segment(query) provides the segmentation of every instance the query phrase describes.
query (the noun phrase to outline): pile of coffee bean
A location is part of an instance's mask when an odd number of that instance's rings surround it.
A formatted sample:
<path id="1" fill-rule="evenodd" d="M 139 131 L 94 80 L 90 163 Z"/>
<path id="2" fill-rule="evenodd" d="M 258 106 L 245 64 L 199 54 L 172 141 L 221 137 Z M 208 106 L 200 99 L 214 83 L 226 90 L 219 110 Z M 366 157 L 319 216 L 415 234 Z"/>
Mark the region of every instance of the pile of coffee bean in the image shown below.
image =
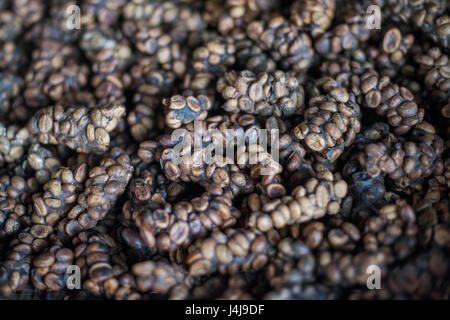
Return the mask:
<path id="1" fill-rule="evenodd" d="M 80 0 L 0 0 L 0 299 L 15 299 L 31 289 L 35 298 L 44 299 L 450 299 L 450 7 L 447 0 L 398 1 L 394 0 Z"/>

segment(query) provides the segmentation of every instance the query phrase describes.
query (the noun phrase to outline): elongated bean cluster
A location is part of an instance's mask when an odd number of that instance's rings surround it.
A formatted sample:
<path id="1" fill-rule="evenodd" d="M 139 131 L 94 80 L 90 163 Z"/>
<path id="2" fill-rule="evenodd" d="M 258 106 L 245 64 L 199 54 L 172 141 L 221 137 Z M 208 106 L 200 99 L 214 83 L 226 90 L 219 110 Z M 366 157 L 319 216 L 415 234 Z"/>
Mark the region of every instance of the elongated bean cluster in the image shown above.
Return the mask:
<path id="1" fill-rule="evenodd" d="M 449 299 L 450 287 L 450 24 L 448 0 L 50 0 L 0 0 L 0 300 L 26 297 L 30 290 L 37 299 L 83 300 L 242 299 Z M 368 290 L 379 282 L 382 289 Z"/>

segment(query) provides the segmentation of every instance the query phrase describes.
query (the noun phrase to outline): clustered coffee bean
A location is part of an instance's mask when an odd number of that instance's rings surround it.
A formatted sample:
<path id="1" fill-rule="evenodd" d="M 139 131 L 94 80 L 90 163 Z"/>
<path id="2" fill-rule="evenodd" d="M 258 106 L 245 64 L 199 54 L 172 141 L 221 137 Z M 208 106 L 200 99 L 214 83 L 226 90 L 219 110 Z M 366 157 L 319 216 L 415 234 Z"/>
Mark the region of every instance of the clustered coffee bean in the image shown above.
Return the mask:
<path id="1" fill-rule="evenodd" d="M 163 261 L 144 261 L 134 264 L 132 267 L 132 272 L 136 279 L 136 283 L 137 291 L 142 293 L 151 292 L 157 293 L 159 295 L 166 296 L 170 299 L 187 299 L 190 289 L 190 280 L 186 270 L 179 266 Z"/>
<path id="2" fill-rule="evenodd" d="M 12 163 L 20 160 L 24 156 L 26 155 L 25 147 L 30 143 L 31 139 L 31 134 L 27 127 L 20 127 L 14 124 L 8 126 L 3 123 L 0 123 L 0 164 L 8 163 Z"/>
<path id="3" fill-rule="evenodd" d="M 60 160 L 56 150 L 41 145 L 37 143 L 30 146 L 27 155 L 27 161 L 30 167 L 35 171 L 35 175 L 36 179 L 40 184 L 44 185 L 51 178 L 53 173 L 57 171 L 61 166 Z"/>
<path id="4" fill-rule="evenodd" d="M 203 19 L 210 25 L 219 30 L 220 33 L 227 35 L 239 36 L 245 33 L 245 27 L 249 22 L 253 21 L 260 16 L 272 10 L 277 9 L 280 5 L 279 1 L 271 0 L 244 1 L 228 0 L 224 1 L 218 0 L 207 0 L 203 14 Z"/>
<path id="5" fill-rule="evenodd" d="M 405 4 L 394 1 L 388 1 L 384 4 L 383 9 L 387 13 L 392 16 L 391 19 L 395 22 L 407 23 L 408 28 L 419 30 L 427 35 L 427 37 L 440 44 L 447 49 L 449 48 L 450 33 L 448 28 L 449 18 L 447 8 L 448 10 L 448 4 L 446 1 L 439 0 L 435 1 L 422 1 Z"/>
<path id="6" fill-rule="evenodd" d="M 351 145 L 361 127 L 360 121 L 361 113 L 360 108 L 353 97 L 333 79 L 325 77 L 317 80 L 316 86 L 311 93 L 311 97 L 308 108 L 305 111 L 304 116 L 305 120 L 292 130 L 295 136 L 304 142 L 313 152 L 317 152 L 321 154 L 331 161 L 335 161 L 343 151 L 345 147 Z"/>
<path id="7" fill-rule="evenodd" d="M 418 65 L 415 69 L 420 75 L 424 77 L 424 83 L 427 90 L 426 95 L 431 97 L 432 109 L 437 109 L 446 118 L 450 118 L 450 76 L 449 72 L 450 68 L 450 60 L 448 55 L 438 47 L 428 47 L 426 51 L 421 51 L 413 58 Z"/>
<path id="8" fill-rule="evenodd" d="M 265 51 L 255 44 L 253 40 L 246 38 L 236 41 L 236 61 L 238 65 L 241 69 L 248 70 L 256 73 L 265 72 L 270 72 L 275 70 L 276 64 L 268 55 Z"/>
<path id="9" fill-rule="evenodd" d="M 119 119 L 125 114 L 125 110 L 124 106 L 116 104 L 110 104 L 108 105 L 102 105 L 94 108 L 78 107 L 73 107 L 66 109 L 59 105 L 42 109 L 36 113 L 30 121 L 29 126 L 31 133 L 37 135 L 40 143 L 47 144 L 63 144 L 79 152 L 90 153 L 88 152 L 99 153 L 105 152 L 108 148 L 111 140 L 109 133 L 118 127 Z"/>
<path id="10" fill-rule="evenodd" d="M 132 295 L 137 295 L 134 281 L 129 281 L 128 270 L 124 255 L 119 246 L 109 235 L 93 231 L 85 231 L 77 235 L 73 240 L 73 256 L 75 263 L 80 269 L 83 280 L 83 286 L 87 293 L 91 295 L 112 298 L 126 297 L 131 299 Z"/>
<path id="11" fill-rule="evenodd" d="M 293 115 L 302 113 L 304 106 L 305 95 L 303 87 L 299 84 L 296 78 L 281 71 L 276 71 L 272 73 L 261 73 L 256 75 L 246 69 L 238 74 L 234 72 L 226 73 L 223 79 L 219 80 L 217 87 L 226 101 L 222 108 L 226 111 L 233 113 L 242 112 L 250 114 L 256 114 L 264 116 L 288 117 Z"/>
<path id="12" fill-rule="evenodd" d="M 32 262 L 33 266 L 31 274 L 31 279 L 33 286 L 39 290 L 54 291 L 58 291 L 64 288 L 66 285 L 69 275 L 67 271 L 72 264 L 73 266 L 73 260 L 74 256 L 72 251 L 70 249 L 64 248 L 62 242 L 55 236 L 50 242 L 48 247 L 45 252 L 35 257 Z"/>
<path id="13" fill-rule="evenodd" d="M 336 16 L 336 19 L 343 21 L 335 26 L 329 31 L 320 36 L 315 42 L 315 48 L 318 54 L 328 58 L 336 57 L 346 51 L 352 51 L 357 49 L 370 38 L 370 31 L 368 28 L 370 22 L 368 22 L 369 16 L 361 13 L 352 8 L 343 16 Z M 337 0 L 339 6 L 339 0 L 338 1 Z"/>
<path id="14" fill-rule="evenodd" d="M 57 102 L 64 92 L 70 91 L 71 88 L 63 88 L 68 85 L 74 85 L 75 91 L 78 87 L 77 81 L 65 83 L 64 80 L 65 76 L 59 72 L 70 65 L 76 64 L 79 54 L 79 50 L 71 44 L 48 39 L 44 39 L 42 46 L 34 50 L 32 55 L 33 59 L 30 66 L 25 75 L 25 89 L 23 93 L 26 103 L 31 107 L 38 108 L 44 105 L 48 105 L 52 101 Z M 80 81 L 86 82 L 86 76 L 82 75 Z M 74 69 L 81 68 L 77 64 Z M 75 78 L 78 76 L 75 72 Z"/>
<path id="15" fill-rule="evenodd" d="M 399 76 L 402 72 L 401 68 L 407 63 L 407 57 L 410 50 L 411 50 L 415 40 L 413 34 L 404 34 L 397 27 L 392 27 L 384 33 L 378 47 L 372 46 L 365 50 L 369 59 L 376 67 L 382 76 L 386 75 L 393 79 Z"/>
<path id="16" fill-rule="evenodd" d="M 0 178 L 0 241 L 3 241 L 7 237 L 18 233 L 21 227 L 31 225 L 29 210 L 30 196 L 38 188 L 38 184 L 31 178 L 27 180 L 18 175 L 3 174 Z"/>
<path id="17" fill-rule="evenodd" d="M 208 114 L 208 111 L 212 108 L 212 104 L 210 100 L 207 96 L 201 95 L 197 97 L 191 96 L 185 97 L 177 95 L 164 100 L 163 104 L 166 108 L 166 114 L 165 121 L 167 126 L 171 128 L 179 128 L 183 124 L 191 123 L 195 121 L 205 120 Z"/>
<path id="18" fill-rule="evenodd" d="M 322 35 L 331 25 L 335 14 L 336 6 L 336 0 L 297 0 L 292 3 L 290 10 L 291 14 L 290 18 L 294 25 L 299 28 L 303 28 L 308 30 L 313 38 L 316 38 Z"/>
<path id="19" fill-rule="evenodd" d="M 275 288 L 281 287 L 314 280 L 314 274 L 315 260 L 308 246 L 300 240 L 295 240 L 289 237 L 287 237 L 279 242 L 278 247 L 278 253 L 269 264 L 266 269 L 267 277 L 270 281 L 271 286 Z"/>
<path id="20" fill-rule="evenodd" d="M 132 109 L 127 111 L 127 122 L 130 127 L 130 133 L 134 140 L 141 142 L 159 134 L 157 129 L 161 129 L 164 124 L 164 116 L 160 111 L 160 107 L 163 97 L 168 99 L 174 84 L 175 75 L 169 71 L 154 69 L 152 62 L 148 60 L 143 60 L 136 66 L 132 67 L 130 74 L 135 88 L 135 93 L 133 99 L 133 105 Z"/>
<path id="21" fill-rule="evenodd" d="M 450 269 L 450 21 L 447 0 L 400 1 L 340 0 L 90 0 L 76 1 L 0 0 L 0 298 L 23 294 L 31 288 L 40 299 L 382 299 L 449 299 Z M 381 290 L 367 290 L 368 270 L 375 265 L 380 269 Z M 71 5 L 81 6 L 80 28 L 68 29 L 67 12 Z M 81 289 L 72 289 L 70 268 L 80 269 Z M 366 14 L 369 6 L 375 4 L 380 8 L 382 20 L 378 29 L 376 16 Z"/>
<path id="22" fill-rule="evenodd" d="M 234 44 L 232 38 L 227 38 L 217 37 L 212 40 L 207 42 L 204 46 L 199 47 L 192 53 L 193 57 L 193 68 L 198 72 L 209 72 L 215 74 L 222 72 L 226 70 L 228 66 L 232 66 L 235 62 L 235 56 L 234 56 L 236 49 Z"/>
<path id="23" fill-rule="evenodd" d="M 274 254 L 274 250 L 267 236 L 255 230 L 249 229 L 235 229 L 233 228 L 222 231 L 218 230 L 213 231 L 210 237 L 198 240 L 191 249 L 192 250 L 187 258 L 190 273 L 194 276 L 199 276 L 216 272 L 235 274 L 233 273 L 261 270 L 267 263 L 270 256 Z"/>
<path id="24" fill-rule="evenodd" d="M 390 178 L 394 180 L 405 178 L 413 180 L 429 176 L 434 172 L 438 174 L 442 171 L 443 164 L 441 158 L 444 143 L 442 139 L 434 133 L 434 127 L 428 128 L 424 126 L 426 130 L 416 129 L 412 132 L 410 141 L 401 139 L 400 141 L 391 140 L 383 143 L 371 143 L 365 146 L 365 155 L 361 154 L 359 157 L 360 164 L 365 167 L 368 173 L 373 177 L 378 176 L 381 172 L 389 174 Z M 387 150 L 393 147 L 392 152 Z"/>
<path id="25" fill-rule="evenodd" d="M 11 74 L 1 73 L 0 74 L 0 115 L 5 116 L 7 115 L 10 109 L 11 105 L 11 101 L 13 98 L 18 96 L 21 89 L 23 85 L 23 80 L 19 77 Z"/>
<path id="26" fill-rule="evenodd" d="M 124 193 L 133 172 L 133 167 L 131 166 L 129 157 L 122 150 L 113 148 L 110 152 L 110 155 L 102 159 L 98 164 L 90 170 L 83 191 L 77 196 L 77 204 L 71 208 L 67 215 L 60 220 L 57 227 L 59 232 L 64 233 L 70 236 L 74 236 L 83 230 L 88 230 L 94 228 L 99 221 L 103 220 L 108 213 L 114 206 L 119 196 Z"/>
<path id="27" fill-rule="evenodd" d="M 258 20 L 250 23 L 247 28 L 247 33 L 248 37 L 255 41 L 263 50 L 267 50 L 275 61 L 279 63 L 282 68 L 288 71 L 292 71 L 301 73 L 306 71 L 312 63 L 314 52 L 312 48 L 312 42 L 309 35 L 305 32 L 300 31 L 293 25 L 289 23 L 287 19 L 281 16 L 275 16 L 265 21 Z"/>
<path id="28" fill-rule="evenodd" d="M 268 231 L 274 228 L 282 228 L 289 225 L 323 217 L 326 214 L 334 215 L 340 211 L 340 206 L 343 198 L 347 195 L 348 189 L 347 183 L 339 177 L 339 174 L 335 175 L 329 171 L 318 172 L 316 177 L 310 179 L 303 185 L 297 187 L 292 191 L 291 195 L 265 203 L 262 208 L 262 212 L 252 212 L 249 221 L 249 225 L 263 231 Z"/>

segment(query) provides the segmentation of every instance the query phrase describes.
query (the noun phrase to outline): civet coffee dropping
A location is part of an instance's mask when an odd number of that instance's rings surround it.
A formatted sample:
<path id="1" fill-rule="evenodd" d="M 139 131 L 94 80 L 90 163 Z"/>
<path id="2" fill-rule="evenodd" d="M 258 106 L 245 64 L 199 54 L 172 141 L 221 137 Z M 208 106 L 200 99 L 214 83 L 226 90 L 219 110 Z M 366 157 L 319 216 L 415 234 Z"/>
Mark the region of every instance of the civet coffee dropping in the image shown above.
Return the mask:
<path id="1" fill-rule="evenodd" d="M 0 0 L 0 299 L 24 298 L 31 289 L 35 298 L 70 300 L 99 299 L 135 300 L 200 299 L 449 299 L 450 270 L 450 22 L 448 0 L 401 1 L 337 0 L 92 0 L 76 1 Z M 378 270 L 380 290 L 371 290 L 370 270 Z M 79 5 L 80 19 L 67 23 L 67 11 Z M 367 13 L 372 5 L 378 6 L 382 19 Z"/>

